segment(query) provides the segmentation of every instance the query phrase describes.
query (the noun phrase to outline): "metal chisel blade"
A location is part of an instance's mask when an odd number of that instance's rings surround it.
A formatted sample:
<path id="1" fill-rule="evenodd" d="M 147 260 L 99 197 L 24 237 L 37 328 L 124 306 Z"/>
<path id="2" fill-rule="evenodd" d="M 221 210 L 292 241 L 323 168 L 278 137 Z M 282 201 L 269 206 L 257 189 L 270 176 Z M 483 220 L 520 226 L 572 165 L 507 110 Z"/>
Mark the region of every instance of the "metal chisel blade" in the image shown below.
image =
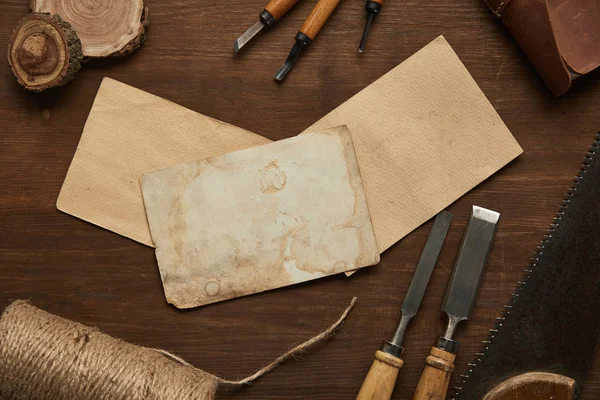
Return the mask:
<path id="1" fill-rule="evenodd" d="M 260 20 L 253 25 L 241 36 L 234 42 L 234 53 L 238 53 L 244 45 L 245 45 L 257 34 L 265 27 L 265 24 Z"/>
<path id="2" fill-rule="evenodd" d="M 492 246 L 500 214 L 474 205 L 464 236 L 442 308 L 449 316 L 451 320 L 458 321 L 467 319 L 473 307 L 478 290 Z"/>
<path id="3" fill-rule="evenodd" d="M 406 328 L 412 317 L 416 315 L 429 281 L 445 239 L 453 217 L 448 211 L 443 211 L 437 215 L 412 279 L 401 309 L 402 313 L 401 321 L 392 339 L 388 343 L 401 348 L 402 343 Z"/>
<path id="4" fill-rule="evenodd" d="M 359 46 L 359 53 L 364 53 L 364 50 L 366 39 L 370 30 L 371 25 L 375 14 L 370 14 L 368 17 Z"/>
<path id="5" fill-rule="evenodd" d="M 295 64 L 298 59 L 303 47 L 300 43 L 296 43 L 293 47 L 284 63 L 277 72 L 274 79 L 278 81 L 282 81 L 292 68 Z"/>
<path id="6" fill-rule="evenodd" d="M 401 308 L 403 314 L 416 314 L 420 305 L 443 244 L 453 217 L 448 211 L 443 211 L 437 215 L 418 264 Z"/>

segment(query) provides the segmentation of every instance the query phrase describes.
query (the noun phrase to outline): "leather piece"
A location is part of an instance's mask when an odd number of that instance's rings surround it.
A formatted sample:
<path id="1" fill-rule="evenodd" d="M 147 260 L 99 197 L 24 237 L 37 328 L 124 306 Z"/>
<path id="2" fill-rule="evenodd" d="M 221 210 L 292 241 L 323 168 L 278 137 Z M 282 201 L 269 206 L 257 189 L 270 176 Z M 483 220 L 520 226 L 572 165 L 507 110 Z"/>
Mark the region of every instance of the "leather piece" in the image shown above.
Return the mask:
<path id="1" fill-rule="evenodd" d="M 499 17 L 526 54 L 548 87 L 555 96 L 559 96 L 569 89 L 574 78 L 592 71 L 600 65 L 600 25 L 596 22 L 600 20 L 600 2 L 592 0 L 485 0 L 486 4 L 495 15 Z"/>
<path id="2" fill-rule="evenodd" d="M 552 26 L 561 55 L 570 68 L 579 74 L 585 74 L 600 66 L 600 1 L 596 0 L 548 0 L 548 5 Z"/>
<path id="3" fill-rule="evenodd" d="M 519 0 L 513 0 L 505 11 L 501 18 L 504 24 L 526 54 L 548 87 L 555 96 L 559 96 L 568 90 L 571 85 L 571 77 L 563 61 L 556 43 L 550 22 L 548 9 L 545 1 Z"/>
<path id="4" fill-rule="evenodd" d="M 501 17 L 504 11 L 508 6 L 510 4 L 511 0 L 485 0 L 486 5 L 490 8 L 490 9 L 497 17 Z"/>

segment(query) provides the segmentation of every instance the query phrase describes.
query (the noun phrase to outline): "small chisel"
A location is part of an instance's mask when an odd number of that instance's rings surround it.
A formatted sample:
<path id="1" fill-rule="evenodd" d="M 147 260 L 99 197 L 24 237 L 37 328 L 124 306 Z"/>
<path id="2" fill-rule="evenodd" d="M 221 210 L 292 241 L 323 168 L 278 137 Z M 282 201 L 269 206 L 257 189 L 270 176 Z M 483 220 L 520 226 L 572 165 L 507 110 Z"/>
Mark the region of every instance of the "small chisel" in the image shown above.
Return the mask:
<path id="1" fill-rule="evenodd" d="M 270 28 L 300 0 L 271 0 L 265 7 L 259 16 L 259 20 L 253 25 L 241 36 L 234 42 L 234 52 L 238 53 L 244 45 L 248 43 L 253 37 L 266 27 Z"/>
<path id="2" fill-rule="evenodd" d="M 297 60 L 302 49 L 310 45 L 335 9 L 341 0 L 319 0 L 302 26 L 295 38 L 296 42 L 284 63 L 275 75 L 276 81 L 281 81 L 291 69 Z"/>
<path id="3" fill-rule="evenodd" d="M 367 21 L 365 26 L 359 47 L 359 53 L 363 53 L 366 40 L 374 17 L 380 13 L 384 0 L 367 0 L 365 7 L 365 9 L 367 12 Z"/>
<path id="4" fill-rule="evenodd" d="M 436 218 L 415 272 L 401 309 L 402 314 L 400 323 L 392 339 L 383 343 L 382 349 L 376 352 L 374 361 L 357 396 L 357 400 L 386 400 L 390 399 L 393 391 L 398 373 L 403 364 L 402 358 L 404 351 L 402 343 L 406 328 L 411 318 L 415 316 L 419 307 L 448 231 L 452 218 L 452 214 L 443 210 Z"/>
<path id="5" fill-rule="evenodd" d="M 458 346 L 458 342 L 453 339 L 457 325 L 463 320 L 467 320 L 473 307 L 479 287 L 492 246 L 500 214 L 474 205 L 466 231 L 463 238 L 452 276 L 450 280 L 442 309 L 448 316 L 448 324 L 446 332 L 432 349 L 426 360 L 426 365 L 415 392 L 413 400 L 445 400 L 451 372 L 455 369 L 453 364 Z"/>

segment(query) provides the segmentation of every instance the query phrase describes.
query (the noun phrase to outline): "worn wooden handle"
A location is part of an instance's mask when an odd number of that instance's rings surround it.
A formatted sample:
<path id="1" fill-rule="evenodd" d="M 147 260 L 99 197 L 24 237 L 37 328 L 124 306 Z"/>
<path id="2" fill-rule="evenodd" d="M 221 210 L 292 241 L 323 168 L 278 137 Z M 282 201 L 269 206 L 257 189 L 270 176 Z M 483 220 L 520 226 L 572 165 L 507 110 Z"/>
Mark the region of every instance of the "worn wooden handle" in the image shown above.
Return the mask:
<path id="1" fill-rule="evenodd" d="M 384 0 L 368 0 L 371 1 L 378 3 L 382 5 L 384 4 Z"/>
<path id="2" fill-rule="evenodd" d="M 565 400 L 573 400 L 574 394 L 575 381 L 571 378 L 562 375 L 540 372 L 532 372 L 519 375 L 505 381 L 496 387 L 485 396 L 483 400 L 537 400 L 542 399 Z"/>
<path id="3" fill-rule="evenodd" d="M 357 400 L 390 400 L 399 371 L 403 364 L 403 360 L 381 351 L 377 351 L 375 355 L 375 359 L 369 371 L 357 396 Z"/>
<path id="4" fill-rule="evenodd" d="M 317 35 L 337 6 L 340 2 L 340 0 L 319 0 L 300 29 L 300 31 L 306 35 L 313 41 Z"/>
<path id="5" fill-rule="evenodd" d="M 290 10 L 299 0 L 271 0 L 265 8 L 271 15 L 276 20 L 278 20 Z"/>
<path id="6" fill-rule="evenodd" d="M 434 347 L 427 358 L 425 368 L 422 374 L 413 398 L 415 400 L 445 400 L 451 374 L 454 369 L 454 362 L 456 355 L 438 348 Z"/>

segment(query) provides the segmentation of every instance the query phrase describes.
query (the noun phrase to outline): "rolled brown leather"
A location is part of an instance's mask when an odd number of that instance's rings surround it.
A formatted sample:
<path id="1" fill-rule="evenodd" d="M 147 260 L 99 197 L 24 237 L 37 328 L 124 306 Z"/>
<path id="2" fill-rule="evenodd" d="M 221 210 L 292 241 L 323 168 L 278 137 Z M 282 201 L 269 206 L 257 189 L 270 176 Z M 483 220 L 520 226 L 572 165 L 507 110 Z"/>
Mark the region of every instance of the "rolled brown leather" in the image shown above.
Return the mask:
<path id="1" fill-rule="evenodd" d="M 555 96 L 559 96 L 568 90 L 575 79 L 590 72 L 600 66 L 600 1 L 596 0 L 484 0 L 495 15 L 499 17 L 532 62 L 546 84 Z"/>

